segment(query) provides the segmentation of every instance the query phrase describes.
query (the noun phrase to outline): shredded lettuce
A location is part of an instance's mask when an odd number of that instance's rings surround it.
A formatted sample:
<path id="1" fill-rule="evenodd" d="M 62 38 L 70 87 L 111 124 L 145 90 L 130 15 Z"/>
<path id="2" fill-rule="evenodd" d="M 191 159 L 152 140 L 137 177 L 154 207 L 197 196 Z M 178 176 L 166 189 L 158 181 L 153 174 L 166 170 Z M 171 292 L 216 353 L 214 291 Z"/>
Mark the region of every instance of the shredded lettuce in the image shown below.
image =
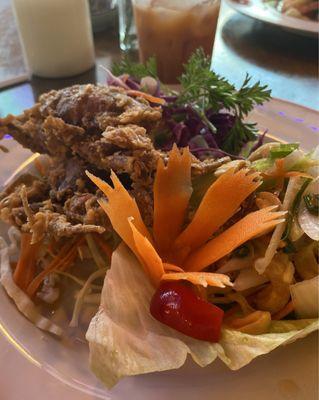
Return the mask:
<path id="1" fill-rule="evenodd" d="M 273 231 L 269 245 L 265 252 L 264 256 L 257 259 L 254 264 L 256 271 L 260 274 L 264 273 L 271 262 L 276 253 L 283 234 L 286 226 L 286 221 L 277 225 Z M 300 189 L 299 178 L 290 178 L 285 195 L 282 206 L 281 211 L 288 211 L 292 205 L 296 195 Z"/>
<path id="2" fill-rule="evenodd" d="M 299 144 L 297 143 L 291 143 L 287 144 L 280 144 L 279 146 L 275 147 L 270 150 L 270 158 L 273 160 L 280 158 L 286 157 L 287 156 L 295 150 L 299 148 Z"/>
<path id="3" fill-rule="evenodd" d="M 260 172 L 264 172 L 271 168 L 274 164 L 273 160 L 269 158 L 262 158 L 252 162 L 252 167 L 256 170 Z"/>
<path id="4" fill-rule="evenodd" d="M 306 154 L 305 154 L 297 160 L 296 161 L 291 167 L 291 169 L 297 171 L 306 172 L 310 174 L 315 177 L 319 175 L 319 146 L 317 146 L 317 148 L 310 152 Z"/>

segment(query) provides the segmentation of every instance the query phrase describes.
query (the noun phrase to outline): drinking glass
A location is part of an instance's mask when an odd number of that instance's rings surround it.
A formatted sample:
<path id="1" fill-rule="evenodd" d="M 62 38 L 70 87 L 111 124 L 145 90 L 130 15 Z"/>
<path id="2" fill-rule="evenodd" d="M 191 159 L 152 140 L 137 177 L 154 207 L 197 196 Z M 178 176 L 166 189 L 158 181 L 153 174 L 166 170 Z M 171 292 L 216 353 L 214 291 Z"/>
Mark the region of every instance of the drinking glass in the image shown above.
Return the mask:
<path id="1" fill-rule="evenodd" d="M 137 39 L 135 23 L 133 13 L 132 0 L 118 0 L 119 25 L 119 32 L 120 46 L 121 50 L 126 51 L 137 50 Z"/>
<path id="2" fill-rule="evenodd" d="M 140 61 L 145 62 L 150 56 L 155 56 L 157 63 L 159 77 L 165 83 L 176 83 L 177 77 L 181 75 L 183 71 L 183 64 L 185 64 L 191 55 L 197 48 L 202 47 L 205 53 L 210 56 L 212 52 L 219 12 L 220 4 L 220 0 L 133 0 L 133 7 L 138 38 Z"/>

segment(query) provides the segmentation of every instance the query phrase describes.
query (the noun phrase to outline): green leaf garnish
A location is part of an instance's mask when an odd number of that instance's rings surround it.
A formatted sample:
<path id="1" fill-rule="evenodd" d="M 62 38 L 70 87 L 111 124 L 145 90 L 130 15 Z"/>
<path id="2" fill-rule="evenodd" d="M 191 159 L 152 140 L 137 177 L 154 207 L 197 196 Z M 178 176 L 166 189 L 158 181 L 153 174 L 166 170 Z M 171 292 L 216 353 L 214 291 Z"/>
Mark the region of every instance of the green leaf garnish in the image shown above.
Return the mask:
<path id="1" fill-rule="evenodd" d="M 121 61 L 117 63 L 113 63 L 112 67 L 112 71 L 114 75 L 119 76 L 123 74 L 127 74 L 133 78 L 140 79 L 147 76 L 151 76 L 157 79 L 157 68 L 156 61 L 155 57 L 150 57 L 145 64 L 140 63 L 132 61 L 127 55 Z"/>
<path id="2" fill-rule="evenodd" d="M 189 105 L 200 117 L 213 134 L 217 132 L 216 128 L 207 117 L 206 112 L 211 109 L 217 113 L 223 110 L 227 111 L 235 117 L 235 122 L 232 128 L 225 136 L 226 138 L 222 144 L 221 149 L 232 154 L 238 154 L 244 144 L 257 138 L 257 133 L 256 124 L 244 122 L 245 116 L 253 109 L 255 105 L 259 105 L 270 99 L 270 95 L 271 91 L 258 82 L 251 84 L 251 77 L 247 74 L 242 85 L 238 90 L 224 78 L 214 72 L 210 68 L 210 58 L 205 55 L 203 49 L 198 49 L 190 58 L 184 66 L 184 72 L 179 79 L 181 86 L 180 93 L 176 93 L 177 97 L 177 104 L 184 105 Z M 144 64 L 140 64 L 132 61 L 126 56 L 122 61 L 113 65 L 112 71 L 115 75 L 128 74 L 136 79 L 140 79 L 145 76 L 150 76 L 157 78 L 156 58 L 152 57 Z"/>
<path id="3" fill-rule="evenodd" d="M 259 105 L 269 100 L 271 91 L 265 86 L 260 85 L 260 82 L 251 85 L 251 77 L 247 74 L 242 86 L 238 90 L 224 78 L 210 70 L 210 59 L 204 53 L 203 49 L 198 49 L 190 58 L 184 67 L 185 71 L 180 78 L 182 89 L 177 101 L 181 104 L 189 104 L 196 110 L 213 133 L 217 130 L 207 124 L 206 111 L 211 109 L 217 112 L 223 109 L 230 111 L 236 118 L 234 125 L 223 144 L 222 149 L 227 152 L 237 154 L 240 150 L 244 142 L 256 139 L 256 124 L 246 123 L 242 120 L 253 108 L 255 105 Z"/>

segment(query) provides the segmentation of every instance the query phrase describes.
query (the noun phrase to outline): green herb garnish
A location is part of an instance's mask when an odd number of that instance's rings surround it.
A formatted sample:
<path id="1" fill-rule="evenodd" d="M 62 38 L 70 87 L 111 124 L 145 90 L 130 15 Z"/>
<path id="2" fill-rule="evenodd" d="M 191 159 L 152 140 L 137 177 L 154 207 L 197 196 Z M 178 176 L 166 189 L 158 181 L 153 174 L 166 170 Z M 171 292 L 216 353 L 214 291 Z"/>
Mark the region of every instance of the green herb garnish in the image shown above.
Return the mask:
<path id="1" fill-rule="evenodd" d="M 318 215 L 319 213 L 319 194 L 308 194 L 303 197 L 303 198 L 306 205 L 307 209 L 310 213 L 314 215 Z"/>
<path id="2" fill-rule="evenodd" d="M 133 78 L 140 79 L 147 76 L 151 76 L 157 79 L 157 68 L 156 61 L 155 57 L 150 57 L 145 64 L 140 63 L 132 61 L 127 55 L 121 61 L 112 65 L 112 71 L 117 77 L 123 74 L 127 74 Z"/>
<path id="3" fill-rule="evenodd" d="M 198 114 L 200 118 L 213 134 L 218 131 L 206 115 L 209 110 L 218 113 L 224 110 L 231 114 L 235 119 L 234 123 L 220 147 L 224 151 L 233 154 L 238 154 L 246 142 L 254 141 L 257 137 L 257 133 L 256 124 L 244 122 L 246 116 L 253 109 L 255 105 L 259 105 L 270 99 L 270 91 L 267 86 L 263 86 L 258 82 L 251 84 L 251 77 L 247 74 L 242 85 L 238 90 L 224 78 L 210 70 L 210 58 L 206 56 L 202 49 L 198 49 L 184 66 L 184 72 L 179 79 L 181 86 L 180 92 L 176 94 L 176 101 L 173 105 L 189 106 Z M 122 61 L 113 65 L 112 71 L 115 75 L 128 74 L 136 79 L 140 79 L 145 76 L 151 76 L 157 79 L 157 74 L 156 61 L 154 57 L 150 58 L 144 65 L 132 61 L 126 56 Z"/>
<path id="4" fill-rule="evenodd" d="M 235 123 L 222 147 L 226 151 L 232 153 L 238 153 L 242 146 L 243 142 L 256 139 L 256 124 L 246 123 L 242 120 L 255 106 L 269 100 L 271 91 L 265 86 L 260 85 L 260 81 L 250 86 L 251 81 L 251 77 L 247 74 L 242 86 L 238 90 L 224 78 L 210 70 L 210 58 L 205 55 L 202 49 L 198 49 L 190 58 L 184 67 L 185 71 L 180 78 L 182 89 L 177 101 L 181 104 L 189 104 L 196 110 L 213 133 L 217 130 L 207 121 L 206 114 L 207 110 L 213 110 L 217 112 L 223 109 L 230 111 L 236 118 Z"/>

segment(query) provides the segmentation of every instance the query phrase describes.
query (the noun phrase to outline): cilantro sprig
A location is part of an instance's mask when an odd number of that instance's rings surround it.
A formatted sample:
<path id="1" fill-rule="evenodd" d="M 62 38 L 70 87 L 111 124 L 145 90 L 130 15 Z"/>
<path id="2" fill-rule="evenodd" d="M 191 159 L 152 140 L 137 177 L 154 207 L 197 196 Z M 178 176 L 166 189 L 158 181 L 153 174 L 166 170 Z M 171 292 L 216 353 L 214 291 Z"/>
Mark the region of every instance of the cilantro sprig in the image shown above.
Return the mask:
<path id="1" fill-rule="evenodd" d="M 235 117 L 235 123 L 223 144 L 223 150 L 230 153 L 236 154 L 240 151 L 242 144 L 256 138 L 256 124 L 248 123 L 244 122 L 244 118 L 253 109 L 255 105 L 259 105 L 270 99 L 271 90 L 257 82 L 251 85 L 251 78 L 247 73 L 242 85 L 238 90 L 224 78 L 210 70 L 210 59 L 204 53 L 202 49 L 198 49 L 190 58 L 188 62 L 184 67 L 184 72 L 180 78 L 181 87 L 182 87 L 179 97 L 177 101 L 181 104 L 189 104 L 202 116 L 205 121 L 206 110 L 212 110 L 217 112 L 224 109 L 232 113 Z M 214 132 L 214 128 L 207 124 L 210 129 Z"/>

